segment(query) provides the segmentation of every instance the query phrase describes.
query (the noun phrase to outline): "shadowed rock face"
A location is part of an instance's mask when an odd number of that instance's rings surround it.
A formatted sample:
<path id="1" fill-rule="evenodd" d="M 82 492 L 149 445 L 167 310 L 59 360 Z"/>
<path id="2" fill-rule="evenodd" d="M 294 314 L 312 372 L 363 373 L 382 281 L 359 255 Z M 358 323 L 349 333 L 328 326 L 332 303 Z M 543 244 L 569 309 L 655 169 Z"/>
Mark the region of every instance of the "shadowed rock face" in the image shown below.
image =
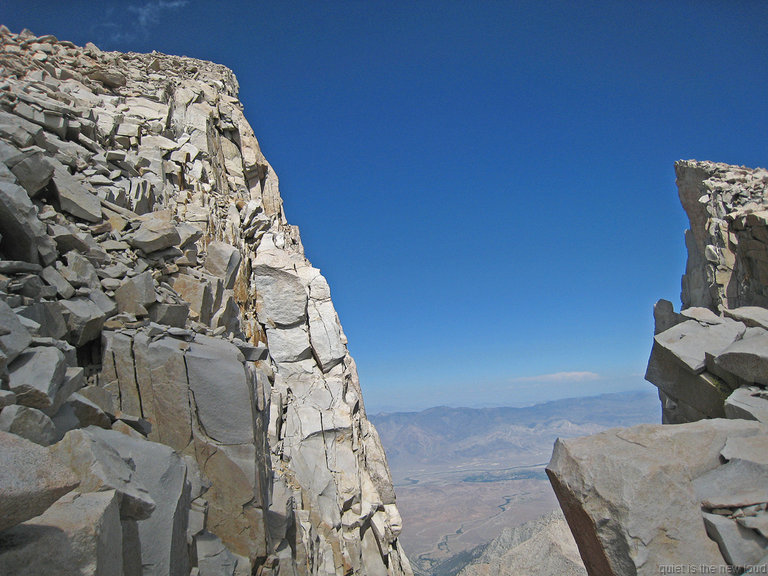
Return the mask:
<path id="1" fill-rule="evenodd" d="M 79 539 L 78 556 L 93 574 L 188 574 L 194 567 L 207 574 L 412 574 L 398 541 L 400 518 L 384 453 L 376 432 L 366 416 L 356 370 L 324 277 L 305 259 L 298 229 L 285 221 L 276 175 L 262 154 L 237 98 L 238 83 L 230 70 L 208 62 L 159 54 L 112 53 L 0 27 L 0 409 L 0 426 L 56 462 L 49 473 L 15 489 L 25 498 L 44 493 L 26 514 L 14 512 L 3 527 L 22 545 L 0 549 L 2 572 L 43 566 L 51 554 L 31 559 L 41 548 L 60 549 Z M 34 475 L 30 459 L 7 455 L 13 469 L 9 481 Z M 101 561 L 104 548 L 122 551 L 122 566 Z M 104 539 L 86 527 L 90 521 L 104 527 Z M 19 508 L 0 492 L 0 507 Z"/>
<path id="2" fill-rule="evenodd" d="M 661 300 L 654 306 L 655 336 L 645 378 L 658 387 L 664 423 L 678 426 L 644 426 L 609 431 L 594 436 L 557 442 L 547 471 L 590 575 L 658 574 L 685 565 L 713 565 L 724 572 L 740 573 L 756 565 L 755 571 L 768 570 L 768 467 L 764 461 L 768 443 L 768 397 L 766 373 L 768 353 L 768 171 L 707 162 L 681 161 L 675 165 L 681 202 L 690 219 L 691 229 L 686 232 L 688 262 L 682 284 L 683 309 L 678 314 L 669 301 Z"/>

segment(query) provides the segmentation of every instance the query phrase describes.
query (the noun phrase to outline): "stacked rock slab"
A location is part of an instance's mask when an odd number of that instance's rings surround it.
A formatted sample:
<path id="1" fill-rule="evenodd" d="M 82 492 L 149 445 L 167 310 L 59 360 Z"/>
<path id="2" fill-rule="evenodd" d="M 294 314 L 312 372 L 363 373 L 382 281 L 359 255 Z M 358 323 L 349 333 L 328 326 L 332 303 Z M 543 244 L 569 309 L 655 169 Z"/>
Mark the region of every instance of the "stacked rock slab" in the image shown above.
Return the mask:
<path id="1" fill-rule="evenodd" d="M 590 575 L 682 573 L 766 573 L 768 565 L 768 341 L 768 171 L 707 162 L 683 161 L 676 163 L 679 196 L 692 225 L 685 235 L 689 256 L 682 284 L 682 310 L 676 313 L 671 302 L 661 299 L 654 307 L 655 336 L 645 378 L 659 389 L 663 425 L 612 430 L 594 436 L 557 442 L 547 471 Z"/>
<path id="2" fill-rule="evenodd" d="M 0 27 L 0 463 L 0 573 L 41 573 L 61 558 L 80 574 L 321 575 L 411 575 L 398 540 L 401 522 L 383 449 L 366 415 L 355 367 L 323 276 L 305 259 L 298 231 L 284 218 L 277 180 L 241 110 L 236 79 L 230 70 L 208 62 L 159 54 L 120 54 Z"/>

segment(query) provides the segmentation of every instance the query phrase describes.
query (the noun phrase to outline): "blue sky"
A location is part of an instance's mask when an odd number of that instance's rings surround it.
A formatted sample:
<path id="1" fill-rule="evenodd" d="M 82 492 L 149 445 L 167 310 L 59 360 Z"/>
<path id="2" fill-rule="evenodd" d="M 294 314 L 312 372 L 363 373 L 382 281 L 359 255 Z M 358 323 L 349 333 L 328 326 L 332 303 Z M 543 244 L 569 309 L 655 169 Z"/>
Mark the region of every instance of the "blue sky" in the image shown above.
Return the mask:
<path id="1" fill-rule="evenodd" d="M 235 70 L 246 115 L 279 177 L 288 221 L 300 226 L 308 257 L 329 278 L 335 303 L 357 361 L 368 409 L 415 409 L 433 405 L 500 405 L 647 387 L 642 378 L 652 340 L 652 304 L 662 296 L 678 304 L 685 259 L 683 232 L 688 223 L 676 197 L 673 164 L 676 159 L 705 159 L 752 166 L 768 165 L 768 67 L 768 3 L 762 1 L 450 2 L 206 2 L 177 0 L 112 2 L 5 0 L 0 7 L 0 21 L 17 33 L 23 28 L 108 50 L 158 51 L 214 60 Z"/>

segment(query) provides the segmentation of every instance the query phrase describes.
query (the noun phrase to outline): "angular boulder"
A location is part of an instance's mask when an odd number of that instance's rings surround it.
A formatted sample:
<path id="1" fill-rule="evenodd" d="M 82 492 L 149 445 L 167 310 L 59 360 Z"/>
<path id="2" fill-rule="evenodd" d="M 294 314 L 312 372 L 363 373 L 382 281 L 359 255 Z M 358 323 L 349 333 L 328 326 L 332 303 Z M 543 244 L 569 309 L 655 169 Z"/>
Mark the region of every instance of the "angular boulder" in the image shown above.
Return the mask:
<path id="1" fill-rule="evenodd" d="M 0 573 L 18 576 L 38 576 L 44 574 L 107 576 L 124 576 L 122 557 L 123 537 L 116 493 L 111 491 L 88 493 L 72 492 L 63 496 L 41 515 L 0 534 Z"/>
<path id="2" fill-rule="evenodd" d="M 0 531 L 41 514 L 52 504 L 62 496 L 79 485 L 79 480 L 70 469 L 51 456 L 48 450 L 32 442 L 14 434 L 0 431 Z"/>
<path id="3" fill-rule="evenodd" d="M 588 437 L 557 441 L 547 472 L 589 573 L 603 575 L 658 575 L 661 565 L 683 564 L 726 565 L 716 543 L 709 538 L 704 525 L 701 501 L 693 482 L 721 465 L 720 452 L 731 439 L 768 434 L 768 429 L 758 423 L 715 419 L 673 426 L 644 425 L 626 429 L 614 429 Z"/>

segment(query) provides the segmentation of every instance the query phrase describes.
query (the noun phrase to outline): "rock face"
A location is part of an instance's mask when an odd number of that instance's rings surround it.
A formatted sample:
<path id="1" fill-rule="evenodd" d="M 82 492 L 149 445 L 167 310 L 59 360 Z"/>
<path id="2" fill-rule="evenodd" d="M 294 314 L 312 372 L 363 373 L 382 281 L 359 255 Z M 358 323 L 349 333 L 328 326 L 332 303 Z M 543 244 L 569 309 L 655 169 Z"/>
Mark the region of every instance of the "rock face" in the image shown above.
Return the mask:
<path id="1" fill-rule="evenodd" d="M 516 576 L 532 574 L 543 574 L 563 576 L 586 576 L 586 571 L 582 563 L 578 550 L 561 511 L 556 510 L 540 518 L 513 528 L 505 528 L 501 534 L 487 545 L 482 553 L 459 572 L 457 576 Z"/>
<path id="2" fill-rule="evenodd" d="M 285 221 L 276 175 L 262 153 L 237 99 L 238 83 L 230 70 L 208 62 L 159 54 L 118 54 L 0 27 L 0 429 L 0 485 L 0 573 L 42 573 L 53 558 L 68 558 L 73 573 L 108 574 L 411 575 L 411 569 L 399 543 L 400 518 L 384 453 L 376 432 L 366 416 L 356 371 L 324 277 L 305 259 L 298 229 Z"/>
<path id="3" fill-rule="evenodd" d="M 688 261 L 682 283 L 683 309 L 677 314 L 670 302 L 661 299 L 654 308 L 655 336 L 645 378 L 658 387 L 664 423 L 677 426 L 639 426 L 556 443 L 548 473 L 590 575 L 658 574 L 706 566 L 719 573 L 761 572 L 768 570 L 768 469 L 765 456 L 768 452 L 768 377 L 768 180 L 768 171 L 703 162 L 682 161 L 675 164 L 680 198 L 692 226 L 686 233 Z"/>

